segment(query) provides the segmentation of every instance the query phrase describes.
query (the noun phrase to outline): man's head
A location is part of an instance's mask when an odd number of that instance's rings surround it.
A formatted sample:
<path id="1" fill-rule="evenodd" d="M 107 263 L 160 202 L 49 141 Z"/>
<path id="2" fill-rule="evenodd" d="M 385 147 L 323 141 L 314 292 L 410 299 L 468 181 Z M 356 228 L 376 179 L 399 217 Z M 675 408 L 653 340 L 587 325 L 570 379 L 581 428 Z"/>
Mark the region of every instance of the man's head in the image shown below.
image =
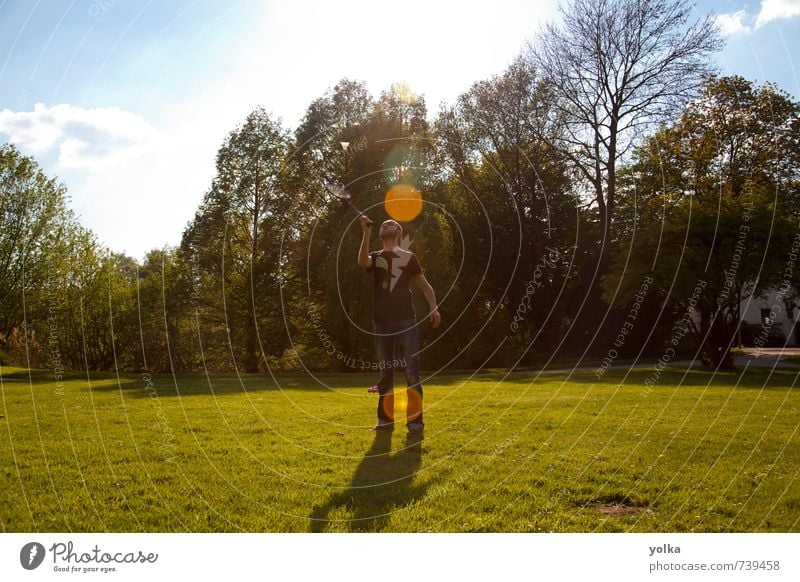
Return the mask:
<path id="1" fill-rule="evenodd" d="M 400 224 L 394 220 L 389 219 L 383 222 L 380 227 L 379 234 L 381 240 L 388 241 L 394 240 L 398 244 L 400 243 L 402 236 L 403 230 Z"/>

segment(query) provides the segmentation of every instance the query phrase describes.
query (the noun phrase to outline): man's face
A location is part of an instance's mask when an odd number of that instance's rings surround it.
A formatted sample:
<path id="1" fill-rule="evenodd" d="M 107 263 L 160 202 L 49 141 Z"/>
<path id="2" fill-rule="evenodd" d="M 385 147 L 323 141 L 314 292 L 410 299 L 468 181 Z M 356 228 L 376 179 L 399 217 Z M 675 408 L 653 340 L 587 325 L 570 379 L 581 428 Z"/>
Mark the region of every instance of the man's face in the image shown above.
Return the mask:
<path id="1" fill-rule="evenodd" d="M 383 222 L 380 228 L 379 235 L 382 240 L 389 240 L 394 239 L 399 240 L 401 232 L 400 227 L 396 223 L 389 221 Z"/>

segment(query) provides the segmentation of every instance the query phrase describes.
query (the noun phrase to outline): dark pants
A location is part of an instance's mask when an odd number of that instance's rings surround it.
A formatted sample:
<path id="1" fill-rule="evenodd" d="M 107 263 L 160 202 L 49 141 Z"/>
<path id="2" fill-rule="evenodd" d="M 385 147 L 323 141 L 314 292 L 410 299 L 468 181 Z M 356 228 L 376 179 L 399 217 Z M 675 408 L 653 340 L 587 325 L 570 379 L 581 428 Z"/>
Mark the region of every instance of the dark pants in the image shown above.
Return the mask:
<path id="1" fill-rule="evenodd" d="M 408 405 L 406 419 L 407 423 L 423 423 L 422 408 L 422 387 L 420 383 L 419 341 L 419 329 L 415 321 L 411 320 L 389 325 L 379 322 L 374 323 L 376 347 L 380 373 L 378 384 L 379 397 L 377 413 L 380 421 L 394 422 L 394 368 L 404 364 L 407 388 Z"/>

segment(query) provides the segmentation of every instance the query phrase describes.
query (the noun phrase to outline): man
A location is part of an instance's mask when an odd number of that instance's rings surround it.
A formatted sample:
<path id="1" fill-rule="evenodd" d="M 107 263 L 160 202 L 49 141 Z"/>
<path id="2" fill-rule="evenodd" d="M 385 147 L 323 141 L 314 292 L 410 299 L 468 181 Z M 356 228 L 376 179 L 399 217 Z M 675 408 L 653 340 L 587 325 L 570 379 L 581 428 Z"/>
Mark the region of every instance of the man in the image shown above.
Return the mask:
<path id="1" fill-rule="evenodd" d="M 402 227 L 395 220 L 387 220 L 380 226 L 379 235 L 383 244 L 382 250 L 369 253 L 369 245 L 372 223 L 366 215 L 360 217 L 362 228 L 362 239 L 358 256 L 358 264 L 370 273 L 373 281 L 373 320 L 380 374 L 378 384 L 378 423 L 374 429 L 392 429 L 394 425 L 394 405 L 393 398 L 395 361 L 404 361 L 408 395 L 407 416 L 407 428 L 410 433 L 421 433 L 424 427 L 422 409 L 422 387 L 420 383 L 419 343 L 419 331 L 413 306 L 410 284 L 414 282 L 424 294 L 429 306 L 429 316 L 434 328 L 438 328 L 441 320 L 434 291 L 426 279 L 415 255 L 399 247 L 402 236 Z"/>

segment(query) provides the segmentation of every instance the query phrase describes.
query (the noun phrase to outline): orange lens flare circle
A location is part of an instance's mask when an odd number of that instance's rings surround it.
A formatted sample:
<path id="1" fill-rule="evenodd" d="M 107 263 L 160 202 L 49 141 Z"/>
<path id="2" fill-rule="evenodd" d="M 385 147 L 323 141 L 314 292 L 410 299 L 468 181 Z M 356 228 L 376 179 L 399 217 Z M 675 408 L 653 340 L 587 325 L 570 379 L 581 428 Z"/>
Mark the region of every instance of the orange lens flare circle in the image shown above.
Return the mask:
<path id="1" fill-rule="evenodd" d="M 399 222 L 409 222 L 413 220 L 420 214 L 423 204 L 422 195 L 420 191 L 412 185 L 406 184 L 396 184 L 389 189 L 386 194 L 384 203 L 387 214 L 393 219 Z"/>
<path id="2" fill-rule="evenodd" d="M 382 406 L 385 417 L 389 419 L 393 422 L 397 419 L 405 419 L 407 423 L 417 422 L 422 413 L 422 398 L 419 392 L 412 388 L 400 389 L 402 388 L 395 388 L 384 396 Z"/>

